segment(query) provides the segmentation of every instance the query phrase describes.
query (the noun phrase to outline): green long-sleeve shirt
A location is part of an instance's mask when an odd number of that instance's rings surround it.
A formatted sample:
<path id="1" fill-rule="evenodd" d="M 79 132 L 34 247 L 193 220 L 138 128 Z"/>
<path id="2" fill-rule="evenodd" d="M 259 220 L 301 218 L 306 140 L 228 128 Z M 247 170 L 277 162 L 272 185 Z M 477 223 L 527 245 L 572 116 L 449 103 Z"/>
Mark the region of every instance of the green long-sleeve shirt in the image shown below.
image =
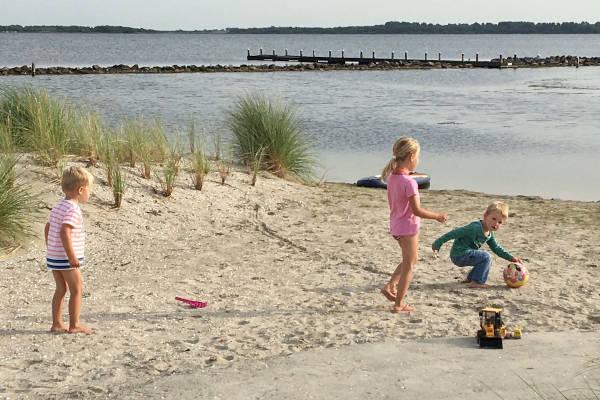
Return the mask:
<path id="1" fill-rule="evenodd" d="M 483 244 L 487 243 L 493 252 L 500 257 L 509 261 L 513 259 L 512 255 L 498 244 L 495 238 L 494 233 L 490 231 L 487 237 L 483 231 L 482 221 L 476 221 L 464 226 L 453 230 L 441 236 L 433 242 L 433 248 L 439 250 L 444 243 L 450 240 L 454 240 L 450 253 L 450 257 L 453 258 L 462 256 L 473 250 L 478 250 Z"/>

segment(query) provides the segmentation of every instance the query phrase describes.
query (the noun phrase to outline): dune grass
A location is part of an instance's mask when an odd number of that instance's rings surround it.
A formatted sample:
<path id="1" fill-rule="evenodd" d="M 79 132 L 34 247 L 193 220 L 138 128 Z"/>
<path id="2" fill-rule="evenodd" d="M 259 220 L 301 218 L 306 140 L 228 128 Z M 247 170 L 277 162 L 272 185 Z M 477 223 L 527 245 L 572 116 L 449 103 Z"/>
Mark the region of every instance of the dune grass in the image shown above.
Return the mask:
<path id="1" fill-rule="evenodd" d="M 257 153 L 252 156 L 252 160 L 251 171 L 252 173 L 251 186 L 255 186 L 257 181 L 258 173 L 260 170 L 263 163 L 263 160 L 266 149 L 262 147 L 258 149 Z"/>
<path id="2" fill-rule="evenodd" d="M 181 138 L 180 136 L 176 136 L 170 143 L 169 141 L 168 149 L 162 172 L 162 177 L 158 176 L 163 190 L 163 195 L 169 198 L 172 194 L 174 189 L 174 185 L 180 171 L 180 165 L 183 154 L 183 148 Z"/>
<path id="3" fill-rule="evenodd" d="M 221 184 L 224 185 L 228 177 L 231 172 L 232 164 L 231 160 L 225 159 L 223 158 L 217 161 L 217 167 L 221 181 Z"/>
<path id="4" fill-rule="evenodd" d="M 311 145 L 309 137 L 303 131 L 295 111 L 289 106 L 277 103 L 262 95 L 247 95 L 237 99 L 233 106 L 228 112 L 227 124 L 233 134 L 234 142 L 233 146 L 237 157 L 246 165 L 252 165 L 254 156 L 259 153 L 260 149 L 264 149 L 263 168 L 280 177 L 294 176 L 309 180 L 314 178 L 315 157 L 310 153 Z"/>
<path id="5" fill-rule="evenodd" d="M 39 163 L 60 169 L 64 155 L 73 154 L 89 158 L 93 162 L 97 161 L 99 154 L 98 146 L 102 136 L 107 129 L 95 112 L 69 104 L 63 99 L 51 96 L 43 89 L 36 89 L 26 86 L 18 88 L 0 88 L 0 123 L 9 133 L 15 148 L 20 151 L 34 153 Z"/>
<path id="6" fill-rule="evenodd" d="M 122 173 L 121 166 L 117 164 L 111 171 L 112 180 L 112 189 L 114 201 L 114 207 L 120 209 L 122 204 L 122 202 L 126 189 L 127 185 L 124 173 Z"/>
<path id="7" fill-rule="evenodd" d="M 15 171 L 17 161 L 16 157 L 10 154 L 2 152 L 0 155 L 0 250 L 11 246 L 23 244 L 26 239 L 32 235 L 31 224 L 34 211 L 33 206 L 34 198 L 30 193 L 27 186 L 21 183 L 15 184 L 18 177 Z"/>
<path id="8" fill-rule="evenodd" d="M 14 143 L 24 150 L 35 153 L 39 161 L 48 166 L 57 166 L 59 162 L 69 150 L 69 143 L 72 132 L 74 115 L 72 111 L 65 102 L 58 99 L 49 97 L 45 90 L 36 91 L 27 88 L 20 91 L 16 90 L 4 90 L 3 95 L 3 100 L 0 104 L 0 117 L 5 122 L 5 126 L 12 132 Z"/>
<path id="9" fill-rule="evenodd" d="M 210 164 L 206 150 L 206 146 L 204 138 L 198 139 L 195 134 L 190 136 L 190 148 L 192 152 L 190 155 L 190 159 L 192 168 L 192 173 L 191 171 L 193 187 L 197 190 L 202 190 L 205 178 L 211 169 Z"/>

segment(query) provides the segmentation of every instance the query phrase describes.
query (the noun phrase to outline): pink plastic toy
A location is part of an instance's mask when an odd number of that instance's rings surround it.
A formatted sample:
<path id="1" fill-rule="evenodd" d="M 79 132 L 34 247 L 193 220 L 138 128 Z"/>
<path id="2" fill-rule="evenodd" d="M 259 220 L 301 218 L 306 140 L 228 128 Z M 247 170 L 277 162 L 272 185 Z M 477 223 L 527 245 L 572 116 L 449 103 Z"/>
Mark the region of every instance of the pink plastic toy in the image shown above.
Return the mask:
<path id="1" fill-rule="evenodd" d="M 203 308 L 207 306 L 207 303 L 205 302 L 195 301 L 186 299 L 179 297 L 175 297 L 176 300 L 181 301 L 188 304 L 191 308 Z"/>

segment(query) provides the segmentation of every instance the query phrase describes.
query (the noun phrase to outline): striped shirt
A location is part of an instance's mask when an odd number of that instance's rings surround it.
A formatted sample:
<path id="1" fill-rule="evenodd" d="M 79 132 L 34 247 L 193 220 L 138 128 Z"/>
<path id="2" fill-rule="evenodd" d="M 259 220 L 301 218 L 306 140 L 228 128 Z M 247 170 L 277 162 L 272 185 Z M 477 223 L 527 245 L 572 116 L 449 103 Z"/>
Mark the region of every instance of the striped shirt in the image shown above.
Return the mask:
<path id="1" fill-rule="evenodd" d="M 49 227 L 47 246 L 47 267 L 51 269 L 72 269 L 69 265 L 68 258 L 61 241 L 60 232 L 62 225 L 66 224 L 72 227 L 71 234 L 71 242 L 75 256 L 81 261 L 84 257 L 85 237 L 85 232 L 81 210 L 78 204 L 67 199 L 63 199 L 54 206 L 48 219 Z"/>

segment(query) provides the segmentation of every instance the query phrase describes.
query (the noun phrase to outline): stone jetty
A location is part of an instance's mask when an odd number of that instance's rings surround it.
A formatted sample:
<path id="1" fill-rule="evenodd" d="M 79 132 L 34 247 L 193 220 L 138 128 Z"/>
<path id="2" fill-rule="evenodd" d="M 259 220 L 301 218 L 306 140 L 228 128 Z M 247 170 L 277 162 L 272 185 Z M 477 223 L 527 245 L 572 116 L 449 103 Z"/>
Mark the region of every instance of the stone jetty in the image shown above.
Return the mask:
<path id="1" fill-rule="evenodd" d="M 88 67 L 37 67 L 33 64 L 16 67 L 6 67 L 0 68 L 0 76 L 19 75 L 73 75 L 96 74 L 156 74 L 179 73 L 207 73 L 250 72 L 299 71 L 330 70 L 366 70 L 427 69 L 446 68 L 450 69 L 469 68 L 479 68 L 474 61 L 466 60 L 457 64 L 433 60 L 399 60 L 391 62 L 387 61 L 367 64 L 352 64 L 304 63 L 281 65 L 272 64 L 228 65 L 197 65 L 145 66 L 120 64 L 106 67 L 95 65 Z M 497 58 L 489 61 L 499 63 L 499 68 L 533 68 L 579 66 L 600 66 L 600 57 L 554 56 L 552 57 L 517 57 Z"/>

